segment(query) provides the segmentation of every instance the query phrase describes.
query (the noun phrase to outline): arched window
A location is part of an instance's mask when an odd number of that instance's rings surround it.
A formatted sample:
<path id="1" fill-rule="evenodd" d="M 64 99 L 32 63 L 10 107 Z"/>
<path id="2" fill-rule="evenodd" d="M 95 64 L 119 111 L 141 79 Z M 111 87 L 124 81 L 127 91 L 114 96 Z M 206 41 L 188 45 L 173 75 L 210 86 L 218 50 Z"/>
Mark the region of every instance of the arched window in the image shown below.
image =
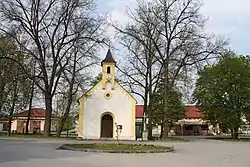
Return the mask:
<path id="1" fill-rule="evenodd" d="M 107 73 L 110 74 L 111 73 L 111 69 L 109 65 L 107 68 Z"/>

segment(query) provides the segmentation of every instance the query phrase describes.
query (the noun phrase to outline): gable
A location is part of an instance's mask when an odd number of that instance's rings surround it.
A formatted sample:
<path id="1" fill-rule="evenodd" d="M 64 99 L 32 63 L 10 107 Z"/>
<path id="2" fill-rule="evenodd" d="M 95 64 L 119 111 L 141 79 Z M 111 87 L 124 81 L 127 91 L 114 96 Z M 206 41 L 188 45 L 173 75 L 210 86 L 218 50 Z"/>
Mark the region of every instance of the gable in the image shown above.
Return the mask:
<path id="1" fill-rule="evenodd" d="M 79 98 L 78 97 L 78 102 L 80 98 L 81 99 L 83 96 L 87 96 L 87 95 L 92 93 L 96 90 L 97 90 L 100 85 L 102 84 L 102 80 L 100 81 L 96 84 L 93 86 L 88 90 Z M 136 102 L 136 99 L 124 88 L 123 87 L 123 86 L 116 81 L 114 82 L 116 83 L 118 88 L 122 91 L 130 98 Z"/>
<path id="2" fill-rule="evenodd" d="M 128 96 L 136 102 L 136 100 L 124 87 L 116 81 L 115 82 L 118 86 L 120 89 L 121 90 Z"/>
<path id="3" fill-rule="evenodd" d="M 89 89 L 84 93 L 83 94 L 83 95 L 79 97 L 77 101 L 79 102 L 80 99 L 84 96 L 86 96 L 90 93 L 97 89 L 102 82 L 102 80 L 100 80 L 100 81 Z"/>

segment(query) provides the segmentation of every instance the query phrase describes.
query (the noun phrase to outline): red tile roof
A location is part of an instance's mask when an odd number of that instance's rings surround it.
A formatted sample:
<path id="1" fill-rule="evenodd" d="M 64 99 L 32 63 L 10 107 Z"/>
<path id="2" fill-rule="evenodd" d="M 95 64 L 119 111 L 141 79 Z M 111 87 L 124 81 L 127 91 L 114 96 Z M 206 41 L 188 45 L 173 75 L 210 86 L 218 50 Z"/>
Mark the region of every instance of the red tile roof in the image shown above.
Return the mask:
<path id="1" fill-rule="evenodd" d="M 199 108 L 195 107 L 197 106 L 191 105 L 190 106 L 186 106 L 185 109 L 185 114 L 186 118 L 190 118 L 188 119 L 195 118 L 201 118 L 201 114 Z"/>
<path id="2" fill-rule="evenodd" d="M 45 117 L 45 113 L 46 111 L 42 108 L 33 108 L 32 107 L 30 116 L 33 117 Z M 27 110 L 19 113 L 14 114 L 15 117 L 27 117 L 28 115 L 28 111 Z"/>
<path id="3" fill-rule="evenodd" d="M 136 118 L 140 118 L 144 116 L 143 115 L 144 111 L 143 112 L 144 108 L 144 105 L 136 105 Z"/>
<path id="4" fill-rule="evenodd" d="M 185 109 L 186 110 L 185 113 L 186 118 L 190 119 L 195 118 L 201 118 L 201 113 L 199 112 L 199 108 L 197 108 L 197 107 L 193 105 L 188 105 L 190 106 L 186 106 Z M 136 118 L 140 118 L 143 117 L 143 110 L 144 106 L 142 105 L 136 105 Z"/>

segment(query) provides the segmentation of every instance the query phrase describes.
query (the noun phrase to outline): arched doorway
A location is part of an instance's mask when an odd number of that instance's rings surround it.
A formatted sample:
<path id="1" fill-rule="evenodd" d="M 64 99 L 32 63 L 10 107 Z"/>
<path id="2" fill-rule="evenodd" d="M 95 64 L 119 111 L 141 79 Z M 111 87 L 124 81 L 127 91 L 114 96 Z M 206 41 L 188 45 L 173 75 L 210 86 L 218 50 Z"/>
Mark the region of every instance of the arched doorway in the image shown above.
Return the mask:
<path id="1" fill-rule="evenodd" d="M 101 119 L 101 138 L 113 138 L 113 117 L 109 114 L 104 114 Z"/>

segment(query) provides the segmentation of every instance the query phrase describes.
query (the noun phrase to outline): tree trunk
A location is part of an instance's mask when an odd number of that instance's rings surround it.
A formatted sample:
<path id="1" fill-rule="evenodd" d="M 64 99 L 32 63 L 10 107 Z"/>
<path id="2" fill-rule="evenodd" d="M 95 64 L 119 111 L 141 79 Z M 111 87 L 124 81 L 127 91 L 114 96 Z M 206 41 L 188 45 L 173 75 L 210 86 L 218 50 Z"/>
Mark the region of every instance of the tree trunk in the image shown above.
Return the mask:
<path id="1" fill-rule="evenodd" d="M 4 95 L 5 83 L 2 81 L 1 80 L 0 87 L 0 112 L 1 114 L 3 104 L 4 102 Z"/>
<path id="2" fill-rule="evenodd" d="M 46 108 L 45 119 L 44 134 L 44 136 L 49 136 L 50 134 L 51 127 L 51 123 L 52 107 L 52 100 L 53 98 L 51 94 L 47 93 L 45 93 L 45 104 Z"/>
<path id="3" fill-rule="evenodd" d="M 149 89 L 148 92 L 149 96 L 147 97 L 149 97 L 148 102 L 149 100 L 148 113 L 148 140 L 153 140 L 152 129 L 153 131 L 152 120 L 153 115 L 152 111 L 153 113 L 152 108 L 152 67 L 151 69 L 152 65 L 152 59 L 151 55 L 150 57 L 151 53 L 149 53 L 149 60 L 150 58 L 149 62 L 150 60 L 149 64 L 148 75 L 149 79 L 148 88 Z"/>
<path id="4" fill-rule="evenodd" d="M 14 92 L 13 96 L 12 103 L 9 115 L 8 122 L 8 133 L 9 137 L 11 135 L 11 131 L 12 117 L 15 110 L 16 102 L 18 94 L 18 86 L 16 82 L 14 83 L 14 87 L 13 94 Z"/>
<path id="5" fill-rule="evenodd" d="M 11 134 L 11 128 L 12 120 L 11 116 L 9 116 L 8 121 L 8 136 L 12 135 Z"/>
<path id="6" fill-rule="evenodd" d="M 26 125 L 26 131 L 25 131 L 27 135 L 29 132 L 29 130 L 30 116 L 32 108 L 33 95 L 34 91 L 34 81 L 32 81 L 31 92 L 30 93 L 29 106 L 27 118 Z"/>
<path id="7" fill-rule="evenodd" d="M 234 129 L 230 129 L 231 133 L 232 140 L 234 137 Z"/>
<path id="8" fill-rule="evenodd" d="M 71 91 L 69 91 L 68 96 L 68 101 L 67 105 L 66 110 L 64 113 L 63 117 L 62 118 L 60 122 L 59 120 L 59 126 L 57 132 L 57 137 L 60 137 L 60 135 L 64 127 L 65 123 L 66 122 L 70 112 L 71 106 L 73 99 L 72 100 L 72 95 L 73 85 Z"/>
<path id="9" fill-rule="evenodd" d="M 148 105 L 147 104 L 148 100 L 147 96 L 148 98 L 147 94 L 148 96 L 148 92 L 149 91 L 145 90 L 144 98 L 144 102 L 143 115 L 144 117 L 144 113 L 145 115 L 145 117 L 148 111 Z M 143 116 L 142 124 L 142 135 L 143 137 L 143 132 L 147 129 L 144 129 L 144 124 L 146 124 L 146 119 L 145 121 L 146 117 L 144 120 L 144 118 Z"/>
<path id="10" fill-rule="evenodd" d="M 167 118 L 166 114 L 164 114 L 164 128 L 163 139 L 164 139 L 168 138 L 169 126 L 168 122 L 167 121 L 166 122 Z"/>
<path id="11" fill-rule="evenodd" d="M 174 125 L 175 124 L 171 123 L 168 125 L 168 134 L 170 132 Z"/>
<path id="12" fill-rule="evenodd" d="M 164 139 L 168 137 L 169 128 L 168 115 L 168 104 L 169 96 L 168 98 L 169 94 L 169 88 L 168 73 L 168 67 L 165 67 L 164 76 L 164 132 L 163 137 Z"/>
<path id="13" fill-rule="evenodd" d="M 232 128 L 231 131 L 231 135 L 232 139 L 238 139 L 239 134 L 238 131 L 239 127 L 235 127 L 237 128 Z"/>
<path id="14" fill-rule="evenodd" d="M 149 99 L 148 114 L 148 140 L 153 140 L 152 131 L 153 128 L 152 123 L 152 107 L 151 100 Z"/>
<path id="15" fill-rule="evenodd" d="M 235 131 L 234 135 L 234 139 L 238 139 L 238 135 L 239 136 L 237 131 Z"/>
<path id="16" fill-rule="evenodd" d="M 70 113 L 71 106 L 73 101 L 73 90 L 75 82 L 76 67 L 77 59 L 77 52 L 75 52 L 74 55 L 74 63 L 72 72 L 72 76 L 71 80 L 68 80 L 69 84 L 70 84 L 68 92 L 68 94 L 67 99 L 68 97 L 66 111 L 64 112 L 63 117 L 61 121 L 59 121 L 59 126 L 57 130 L 57 135 L 55 136 L 60 137 L 60 135 L 64 127 L 65 123 L 66 122 L 68 117 Z M 67 132 L 67 137 L 68 135 L 68 131 Z M 68 129 L 68 127 L 66 128 Z"/>
<path id="17" fill-rule="evenodd" d="M 146 79 L 145 83 L 146 81 L 145 85 L 144 100 L 144 109 L 143 114 L 146 116 L 147 113 L 148 115 L 148 90 L 149 92 L 148 87 L 148 68 L 146 71 Z M 142 140 L 143 138 L 143 132 L 144 132 L 148 129 L 144 129 L 144 126 L 147 122 L 146 123 L 147 117 L 145 117 L 145 120 L 143 116 L 142 126 L 143 124 L 142 129 Z"/>
<path id="18" fill-rule="evenodd" d="M 164 115 L 162 115 L 161 124 L 161 130 L 160 135 L 160 139 L 163 139 L 164 133 Z"/>
<path id="19" fill-rule="evenodd" d="M 169 136 L 168 135 L 166 136 L 165 134 L 168 134 L 172 128 L 173 126 L 173 124 L 167 124 L 167 125 L 166 127 L 166 123 L 163 122 L 161 126 L 161 133 L 160 137 L 161 139 L 165 139 Z"/>

